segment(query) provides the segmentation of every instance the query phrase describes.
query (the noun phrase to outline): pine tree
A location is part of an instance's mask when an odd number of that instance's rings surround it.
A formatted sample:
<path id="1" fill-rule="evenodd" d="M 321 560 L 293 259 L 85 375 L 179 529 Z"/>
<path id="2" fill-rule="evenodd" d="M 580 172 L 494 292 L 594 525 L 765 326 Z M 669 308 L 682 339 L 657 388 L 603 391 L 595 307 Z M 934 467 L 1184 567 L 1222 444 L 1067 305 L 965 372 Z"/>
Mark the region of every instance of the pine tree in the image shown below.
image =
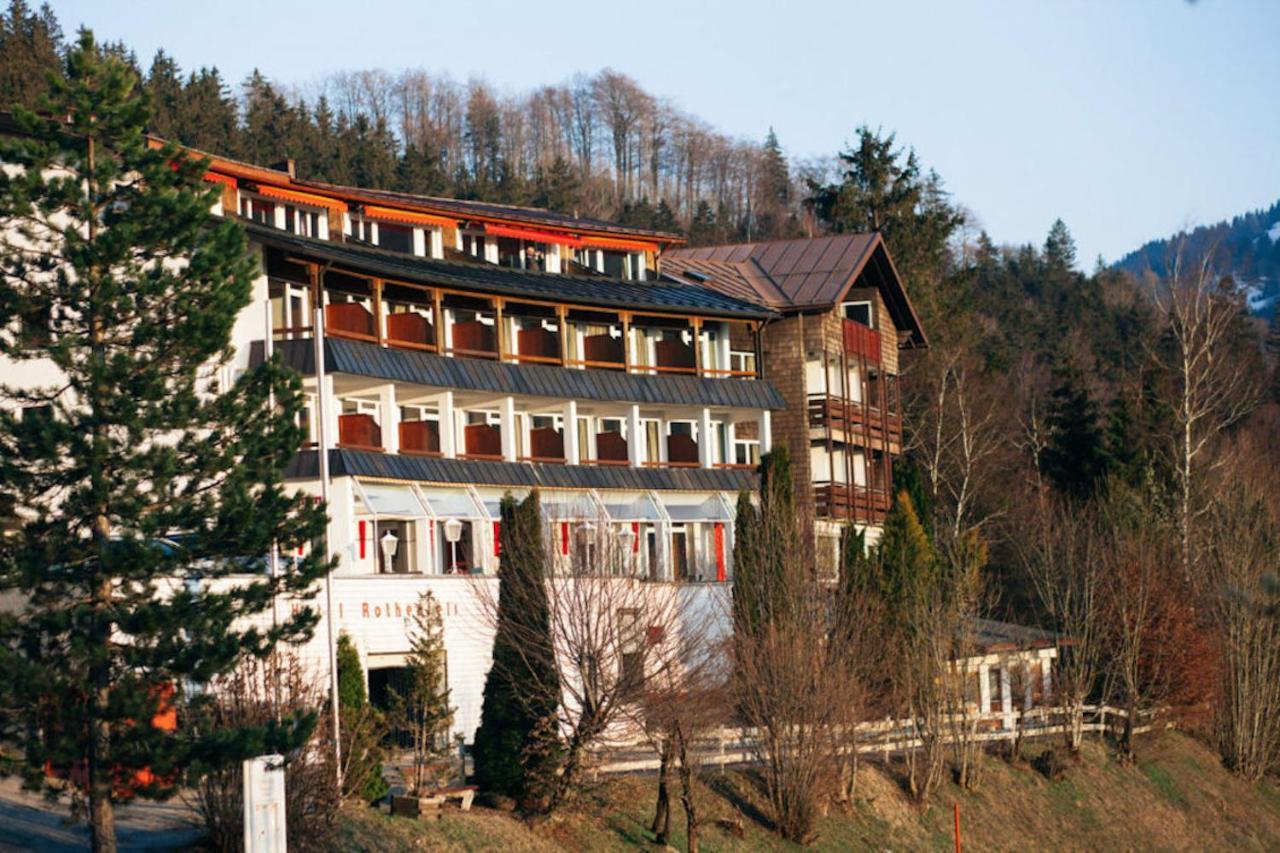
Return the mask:
<path id="1" fill-rule="evenodd" d="M 145 80 L 145 88 L 151 104 L 151 119 L 148 127 L 149 131 L 167 140 L 186 143 L 185 134 L 180 128 L 183 120 L 185 93 L 177 63 L 163 51 L 158 50 Z"/>
<path id="2" fill-rule="evenodd" d="M 566 213 L 575 213 L 582 205 L 582 193 L 581 182 L 571 164 L 558 154 L 550 166 L 544 169 L 539 169 L 535 177 L 535 185 L 532 205 Z"/>
<path id="3" fill-rule="evenodd" d="M 328 565 L 314 551 L 273 580 L 263 572 L 245 579 L 246 562 L 269 554 L 274 542 L 290 551 L 324 534 L 324 509 L 284 490 L 280 475 L 303 438 L 294 421 L 301 404 L 298 378 L 272 361 L 231 380 L 229 340 L 234 321 L 249 303 L 255 267 L 240 224 L 208 215 L 217 193 L 200 182 L 206 164 L 183 158 L 174 148 L 149 149 L 143 133 L 149 114 L 135 74 L 121 60 L 104 55 L 86 30 L 67 57 L 65 73 L 36 113 L 19 108 L 14 117 L 25 133 L 5 142 L 0 156 L 10 168 L 0 173 L 0 316 L 25 318 L 21 328 L 0 335 L 0 356 L 24 365 L 44 359 L 61 373 L 60 379 L 38 388 L 0 387 L 0 397 L 38 410 L 39 417 L 0 412 L 0 504 L 25 510 L 0 541 L 0 595 L 19 599 L 23 608 L 0 621 L 0 738 L 22 746 L 21 763 L 28 783 L 42 785 L 46 765 L 64 769 L 85 762 L 93 848 L 114 851 L 114 787 L 135 768 L 149 767 L 157 779 L 136 793 L 161 797 L 205 772 L 270 748 L 289 749 L 308 734 L 311 724 L 250 731 L 162 730 L 151 723 L 160 704 L 187 704 L 183 720 L 198 718 L 201 697 L 186 695 L 188 685 L 206 683 L 235 667 L 247 655 L 267 655 L 275 642 L 305 639 L 316 618 L 307 607 L 272 628 L 244 628 L 279 593 L 305 594 Z"/>
<path id="4" fill-rule="evenodd" d="M 25 0 L 11 0 L 7 16 L 0 17 L 0 104 L 7 110 L 13 105 L 35 108 L 48 91 L 47 76 L 61 74 L 62 31 L 49 5 L 42 5 L 38 13 L 31 10 Z"/>
<path id="5" fill-rule="evenodd" d="M 360 660 L 359 653 L 349 635 L 342 631 L 338 638 L 336 652 L 338 679 L 339 702 L 343 711 L 355 710 L 364 706 L 367 701 L 364 670 Z"/>
<path id="6" fill-rule="evenodd" d="M 709 203 L 704 199 L 699 199 L 687 233 L 690 245 L 696 246 L 714 244 L 718 239 L 716 217 Z"/>
<path id="7" fill-rule="evenodd" d="M 555 725 L 560 691 L 552 641 L 545 577 L 546 562 L 539 497 L 536 490 L 519 503 L 508 494 L 501 502 L 499 594 L 492 664 L 485 683 L 480 724 L 475 736 L 473 751 L 477 784 L 483 789 L 514 798 L 525 810 L 536 810 L 551 788 L 558 767 L 559 739 Z"/>
<path id="8" fill-rule="evenodd" d="M 881 537 L 877 550 L 878 571 L 881 584 L 881 594 L 891 618 L 896 620 L 900 630 L 909 630 L 910 613 L 936 590 L 939 580 L 937 560 L 928 535 L 909 494 L 904 491 L 898 493 L 893 506 L 884 523 Z"/>
<path id="9" fill-rule="evenodd" d="M 1062 371 L 1060 382 L 1051 395 L 1046 416 L 1049 437 L 1042 460 L 1044 474 L 1053 485 L 1066 494 L 1083 499 L 1094 494 L 1109 472 L 1104 433 L 1100 423 L 1097 405 L 1077 370 L 1068 367 Z"/>
<path id="10" fill-rule="evenodd" d="M 735 636 L 748 640 L 790 612 L 789 585 L 794 579 L 788 577 L 786 569 L 789 553 L 793 547 L 797 521 L 789 451 L 785 445 L 779 445 L 761 457 L 759 507 L 754 506 L 748 493 L 740 494 L 735 521 L 734 578 L 732 597 Z"/>
<path id="11" fill-rule="evenodd" d="M 1063 220 L 1059 218 L 1055 220 L 1047 237 L 1044 249 L 1044 255 L 1045 263 L 1051 271 L 1065 273 L 1074 270 L 1076 259 L 1076 248 L 1074 240 Z"/>
<path id="12" fill-rule="evenodd" d="M 431 592 L 427 591 L 420 596 L 412 618 L 410 652 L 406 660 L 407 678 L 402 690 L 397 690 L 392 702 L 392 716 L 396 726 L 410 732 L 413 741 L 414 761 L 413 791 L 422 796 L 431 783 L 435 784 L 442 780 L 429 777 L 431 765 L 449 757 L 451 753 L 449 737 L 455 709 L 449 705 L 450 691 L 447 684 L 443 624 L 439 606 Z"/>
<path id="13" fill-rule="evenodd" d="M 189 76 L 184 88 L 182 108 L 176 131 L 181 141 L 200 150 L 216 153 L 234 152 L 237 147 L 237 109 L 229 90 L 216 68 L 202 70 Z"/>

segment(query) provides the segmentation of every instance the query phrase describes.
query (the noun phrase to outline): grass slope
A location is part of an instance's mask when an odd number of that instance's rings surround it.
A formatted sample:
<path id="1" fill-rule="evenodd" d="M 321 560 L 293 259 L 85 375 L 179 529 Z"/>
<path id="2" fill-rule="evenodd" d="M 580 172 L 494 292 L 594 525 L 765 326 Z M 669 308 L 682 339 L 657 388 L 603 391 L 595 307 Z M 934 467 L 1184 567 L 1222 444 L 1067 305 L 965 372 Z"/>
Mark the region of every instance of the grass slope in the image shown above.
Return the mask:
<path id="1" fill-rule="evenodd" d="M 964 845 L 973 850 L 1223 849 L 1250 850 L 1280 849 L 1280 792 L 1273 780 L 1251 787 L 1224 771 L 1213 753 L 1189 737 L 1172 733 L 1141 742 L 1137 764 L 1122 767 L 1104 745 L 1092 741 L 1062 780 L 1051 783 L 1024 762 L 1014 764 L 990 757 L 979 791 L 969 793 L 947 784 L 924 813 L 911 806 L 901 789 L 895 768 L 867 767 L 860 773 L 858 801 L 853 815 L 834 811 L 823 819 L 814 850 L 952 849 L 952 803 L 960 803 Z M 343 850 L 502 850 L 506 853 L 563 850 L 632 850 L 652 846 L 648 827 L 654 803 L 653 778 L 638 776 L 602 782 L 564 813 L 531 829 L 508 815 L 478 809 L 467 815 L 452 810 L 436 824 L 423 824 L 358 808 L 343 813 L 341 833 Z M 697 794 L 704 817 L 701 842 L 707 851 L 793 850 L 768 831 L 759 796 L 744 773 L 708 771 Z M 683 814 L 677 804 L 673 818 L 673 845 L 684 849 Z M 716 821 L 740 821 L 745 837 L 737 838 Z M 1037 754 L 1045 745 L 1031 744 L 1028 755 Z"/>

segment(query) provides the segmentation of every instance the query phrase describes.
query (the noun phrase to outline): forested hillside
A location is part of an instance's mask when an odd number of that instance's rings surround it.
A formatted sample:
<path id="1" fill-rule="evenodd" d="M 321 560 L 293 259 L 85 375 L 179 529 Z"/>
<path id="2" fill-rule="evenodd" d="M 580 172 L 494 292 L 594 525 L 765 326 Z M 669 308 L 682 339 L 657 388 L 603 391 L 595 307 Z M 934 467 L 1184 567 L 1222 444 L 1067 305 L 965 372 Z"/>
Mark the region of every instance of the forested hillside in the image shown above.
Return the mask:
<path id="1" fill-rule="evenodd" d="M 1136 276 L 1141 276 L 1149 272 L 1159 276 L 1166 275 L 1179 250 L 1191 257 L 1197 257 L 1208 251 L 1214 252 L 1219 266 L 1230 273 L 1247 294 L 1251 310 L 1263 316 L 1274 316 L 1280 303 L 1280 200 L 1265 210 L 1253 211 L 1216 224 L 1196 227 L 1188 233 L 1151 241 L 1122 258 L 1116 266 Z"/>

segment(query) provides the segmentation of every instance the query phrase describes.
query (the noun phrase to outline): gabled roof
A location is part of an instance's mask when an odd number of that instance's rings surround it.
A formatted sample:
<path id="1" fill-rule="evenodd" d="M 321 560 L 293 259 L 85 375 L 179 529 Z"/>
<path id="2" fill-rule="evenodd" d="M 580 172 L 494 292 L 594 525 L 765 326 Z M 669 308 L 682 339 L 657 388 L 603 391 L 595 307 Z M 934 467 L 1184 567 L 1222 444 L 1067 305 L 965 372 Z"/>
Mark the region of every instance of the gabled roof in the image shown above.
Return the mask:
<path id="1" fill-rule="evenodd" d="M 671 249 L 662 255 L 662 274 L 675 281 L 702 283 L 734 296 L 764 304 L 783 313 L 830 310 L 839 304 L 851 287 L 858 286 L 877 287 L 883 295 L 898 330 L 909 333 L 910 346 L 926 346 L 926 336 L 879 233 L 866 233 Z"/>
<path id="2" fill-rule="evenodd" d="M 560 274 L 519 270 L 491 264 L 442 260 L 300 236 L 252 222 L 243 223 L 253 242 L 319 261 L 328 261 L 351 272 L 490 295 L 553 301 L 618 310 L 653 311 L 739 319 L 766 319 L 776 316 L 771 310 L 700 284 L 656 281 L 642 282 L 601 277 L 584 278 Z"/>

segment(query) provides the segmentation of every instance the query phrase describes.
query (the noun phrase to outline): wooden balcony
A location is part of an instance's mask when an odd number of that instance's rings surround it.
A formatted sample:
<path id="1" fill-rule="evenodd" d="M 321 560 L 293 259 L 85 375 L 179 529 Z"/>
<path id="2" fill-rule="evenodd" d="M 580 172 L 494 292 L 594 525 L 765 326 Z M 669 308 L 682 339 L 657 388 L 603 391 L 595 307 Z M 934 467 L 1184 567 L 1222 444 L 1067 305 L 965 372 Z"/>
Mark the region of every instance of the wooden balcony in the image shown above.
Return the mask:
<path id="1" fill-rule="evenodd" d="M 595 459 L 587 461 L 593 464 L 625 466 L 629 463 L 628 444 L 620 432 L 612 431 L 598 433 L 596 437 L 597 454 Z"/>
<path id="2" fill-rule="evenodd" d="M 878 365 L 882 359 L 881 341 L 880 334 L 866 325 L 846 318 L 843 322 L 843 341 L 846 354 L 865 360 L 872 364 Z"/>
<path id="3" fill-rule="evenodd" d="M 517 351 L 515 355 L 516 360 L 522 362 L 547 363 L 559 364 L 561 359 L 560 336 L 556 333 L 541 327 L 518 330 L 517 335 Z"/>
<path id="4" fill-rule="evenodd" d="M 903 423 L 901 415 L 892 412 L 884 413 L 877 407 L 837 397 L 824 395 L 810 395 L 808 399 L 808 420 L 812 438 L 823 438 L 829 428 L 834 439 L 855 445 L 884 448 L 887 436 L 887 447 L 890 452 L 896 454 L 900 452 L 903 435 Z M 814 431 L 821 431 L 823 435 L 816 435 Z"/>
<path id="5" fill-rule="evenodd" d="M 844 519 L 860 522 L 877 524 L 883 522 L 889 510 L 891 501 L 889 492 L 875 485 L 871 487 L 830 482 L 814 483 L 815 514 L 821 518 Z"/>
<path id="6" fill-rule="evenodd" d="M 476 321 L 465 321 L 452 324 L 452 352 L 459 355 L 494 358 L 498 356 L 495 330 L 493 326 Z"/>
<path id="7" fill-rule="evenodd" d="M 405 346 L 413 348 L 435 350 L 436 344 L 434 325 L 423 315 L 416 312 L 396 312 L 388 315 L 386 319 L 386 341 L 393 346 Z"/>
<path id="8" fill-rule="evenodd" d="M 670 434 L 667 438 L 667 464 L 672 467 L 697 467 L 700 463 L 698 445 L 691 436 L 683 434 Z"/>
<path id="9" fill-rule="evenodd" d="M 441 456 L 439 424 L 435 421 L 402 421 L 399 425 L 399 445 L 401 453 L 420 455 Z"/>
<path id="10" fill-rule="evenodd" d="M 503 459 L 502 452 L 501 432 L 498 426 L 487 424 L 473 424 L 466 427 L 464 440 L 465 452 L 462 457 L 466 459 L 493 460 L 499 460 Z"/>
<path id="11" fill-rule="evenodd" d="M 584 336 L 583 343 L 584 364 L 589 367 L 600 367 L 608 369 L 625 369 L 625 344 L 621 337 L 616 338 L 607 333 Z"/>
<path id="12" fill-rule="evenodd" d="M 378 340 L 373 314 L 358 303 L 336 303 L 325 306 L 325 330 L 327 334 L 342 337 L 351 337 L 364 340 Z"/>
<path id="13" fill-rule="evenodd" d="M 659 372 L 696 373 L 696 357 L 693 347 L 678 339 L 666 339 L 655 342 L 655 367 Z"/>
<path id="14" fill-rule="evenodd" d="M 521 461 L 563 463 L 565 460 L 563 434 L 552 427 L 531 428 L 529 445 L 530 455 Z"/>
<path id="15" fill-rule="evenodd" d="M 366 414 L 341 414 L 338 419 L 338 446 L 345 448 L 382 450 L 382 444 L 380 427 L 372 415 Z"/>

